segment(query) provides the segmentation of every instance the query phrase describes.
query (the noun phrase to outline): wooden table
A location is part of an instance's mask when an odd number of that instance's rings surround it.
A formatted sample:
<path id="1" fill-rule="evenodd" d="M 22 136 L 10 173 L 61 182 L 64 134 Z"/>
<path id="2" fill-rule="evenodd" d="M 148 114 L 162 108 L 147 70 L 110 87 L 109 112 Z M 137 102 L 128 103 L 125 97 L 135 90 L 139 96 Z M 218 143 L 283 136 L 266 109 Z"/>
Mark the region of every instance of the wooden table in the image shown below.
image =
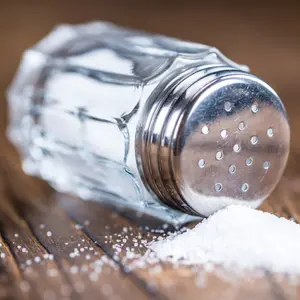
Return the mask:
<path id="1" fill-rule="evenodd" d="M 129 270 L 122 261 L 123 251 L 117 257 L 113 247 L 126 227 L 132 237 L 139 235 L 148 240 L 152 235 L 143 225 L 155 227 L 162 224 L 154 220 L 135 219 L 129 211 L 117 212 L 106 206 L 89 202 L 54 193 L 45 183 L 24 175 L 21 170 L 17 154 L 5 139 L 4 130 L 7 121 L 4 96 L 0 105 L 0 129 L 0 199 L 1 211 L 0 224 L 0 299 L 109 299 L 113 300 L 126 299 L 265 299 L 300 299 L 300 287 L 267 272 L 261 279 L 240 278 L 234 282 L 226 282 L 213 274 L 207 274 L 204 282 L 200 282 L 195 273 L 188 267 L 176 268 L 164 264 L 161 271 L 157 272 L 151 268 Z M 215 45 L 232 58 L 240 62 L 247 62 L 252 68 L 253 72 L 269 82 L 278 92 L 285 103 L 290 119 L 292 131 L 291 157 L 284 176 L 272 196 L 263 204 L 262 209 L 300 222 L 300 164 L 298 160 L 300 156 L 300 125 L 299 118 L 300 108 L 298 97 L 300 93 L 299 75 L 300 65 L 299 5 L 291 4 L 287 7 L 274 3 L 270 6 L 253 1 L 250 6 L 248 2 L 202 4 L 195 1 L 163 1 L 83 1 L 4 1 L 0 5 L 1 40 L 0 55 L 0 88 L 3 94 L 15 71 L 21 52 L 43 36 L 58 22 L 80 22 L 96 19 L 106 19 L 130 26 Z M 99 262 L 106 262 L 97 275 Z M 82 254 L 74 256 L 75 247 Z M 129 238 L 128 247 L 134 246 Z"/>

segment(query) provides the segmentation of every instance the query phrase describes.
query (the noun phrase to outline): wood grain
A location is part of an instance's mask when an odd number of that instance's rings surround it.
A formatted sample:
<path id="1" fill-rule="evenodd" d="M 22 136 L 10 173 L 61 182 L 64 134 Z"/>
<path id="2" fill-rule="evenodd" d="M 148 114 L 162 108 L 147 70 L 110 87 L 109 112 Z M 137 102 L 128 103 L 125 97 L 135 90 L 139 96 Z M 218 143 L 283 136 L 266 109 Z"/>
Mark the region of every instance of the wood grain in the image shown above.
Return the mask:
<path id="1" fill-rule="evenodd" d="M 151 289 L 155 289 L 164 295 L 167 299 L 181 299 L 186 296 L 189 299 L 198 299 L 202 297 L 206 299 L 219 299 L 223 297 L 227 299 L 270 299 L 277 298 L 285 293 L 281 287 L 273 277 L 266 273 L 264 278 L 254 279 L 242 278 L 232 284 L 224 281 L 212 273 L 206 274 L 201 274 L 201 268 L 196 275 L 192 268 L 187 267 L 175 268 L 169 265 L 162 265 L 160 272 L 154 272 L 152 267 L 141 269 L 137 269 L 133 270 L 134 275 L 140 277 L 146 282 L 151 282 Z M 58 195 L 61 204 L 68 214 L 77 222 L 83 226 L 83 230 L 107 253 L 113 257 L 115 251 L 113 247 L 116 244 L 117 234 L 123 231 L 123 227 L 130 228 L 133 237 L 140 235 L 143 239 L 152 240 L 153 233 L 146 231 L 141 226 L 137 226 L 135 222 L 131 222 L 115 212 L 97 203 L 85 203 L 78 199 L 70 199 L 70 197 Z M 131 239 L 126 245 L 128 247 L 134 247 L 134 243 Z M 112 236 L 112 243 L 107 243 L 106 236 Z M 91 220 L 89 226 L 84 226 L 84 220 Z M 206 282 L 202 286 L 197 284 L 198 280 Z M 122 258 L 126 254 L 121 252 L 117 255 Z M 139 252 L 144 253 L 145 249 L 141 248 Z M 140 220 L 144 219 L 144 215 L 140 215 Z M 124 264 L 123 268 L 127 267 Z"/>

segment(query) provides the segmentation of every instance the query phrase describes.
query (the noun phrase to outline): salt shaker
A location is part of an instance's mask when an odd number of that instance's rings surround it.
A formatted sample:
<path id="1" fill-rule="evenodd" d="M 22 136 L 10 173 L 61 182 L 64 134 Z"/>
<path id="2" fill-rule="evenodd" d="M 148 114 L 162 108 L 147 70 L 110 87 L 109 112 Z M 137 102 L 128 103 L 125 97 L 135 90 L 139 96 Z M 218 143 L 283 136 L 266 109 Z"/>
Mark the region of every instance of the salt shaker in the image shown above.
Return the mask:
<path id="1" fill-rule="evenodd" d="M 84 199 L 104 200 L 145 211 L 165 220 L 181 224 L 194 218 L 206 217 L 231 204 L 237 204 L 258 207 L 274 188 L 282 175 L 288 157 L 290 138 L 290 130 L 284 106 L 278 96 L 269 85 L 248 72 L 248 68 L 228 59 L 215 48 L 204 45 L 122 28 L 109 23 L 96 22 L 80 25 L 60 25 L 40 42 L 25 52 L 18 72 L 8 92 L 10 119 L 8 135 L 21 152 L 25 172 L 42 177 L 59 191 L 75 193 Z"/>

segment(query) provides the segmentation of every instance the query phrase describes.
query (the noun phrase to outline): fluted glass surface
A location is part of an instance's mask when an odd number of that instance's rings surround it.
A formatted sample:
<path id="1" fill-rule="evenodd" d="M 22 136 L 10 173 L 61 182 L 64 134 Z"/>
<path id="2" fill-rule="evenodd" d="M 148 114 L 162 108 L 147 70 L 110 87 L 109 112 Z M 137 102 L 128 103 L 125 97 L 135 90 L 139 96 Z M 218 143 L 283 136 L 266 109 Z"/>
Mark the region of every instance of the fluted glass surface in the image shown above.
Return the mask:
<path id="1" fill-rule="evenodd" d="M 147 190 L 141 180 L 138 169 L 135 151 L 135 137 L 138 120 L 145 103 L 152 92 L 160 87 L 159 83 L 167 77 L 174 78 L 179 75 L 182 66 L 193 65 L 198 62 L 210 64 L 220 63 L 242 68 L 227 59 L 214 48 L 199 44 L 180 41 L 176 39 L 124 29 L 111 24 L 98 22 L 75 26 L 63 25 L 56 28 L 43 40 L 25 52 L 18 72 L 8 93 L 10 112 L 10 125 L 8 131 L 11 140 L 20 148 L 24 159 L 23 166 L 27 173 L 41 176 L 60 191 L 72 192 L 84 198 L 102 199 L 103 190 L 116 200 L 136 206 L 157 209 L 157 213 L 165 217 L 184 219 L 185 215 L 178 211 L 172 210 L 161 204 L 153 193 Z"/>

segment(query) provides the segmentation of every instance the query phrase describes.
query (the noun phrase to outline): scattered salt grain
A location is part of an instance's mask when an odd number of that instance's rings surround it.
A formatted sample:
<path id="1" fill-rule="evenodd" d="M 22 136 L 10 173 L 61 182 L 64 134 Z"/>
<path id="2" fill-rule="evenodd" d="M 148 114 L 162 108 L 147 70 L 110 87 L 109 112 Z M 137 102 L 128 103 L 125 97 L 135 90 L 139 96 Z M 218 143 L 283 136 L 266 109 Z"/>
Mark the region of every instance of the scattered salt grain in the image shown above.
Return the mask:
<path id="1" fill-rule="evenodd" d="M 5 258 L 6 256 L 6 254 L 2 252 L 0 255 L 1 258 Z"/>
<path id="2" fill-rule="evenodd" d="M 22 291 L 22 292 L 26 293 L 30 290 L 30 286 L 28 282 L 26 281 L 21 281 L 19 284 L 19 286 Z"/>
<path id="3" fill-rule="evenodd" d="M 97 281 L 98 279 L 98 274 L 93 272 L 94 273 L 90 273 L 89 275 L 89 279 L 92 281 Z"/>
<path id="4" fill-rule="evenodd" d="M 52 232 L 51 231 L 47 231 L 46 235 L 48 236 L 46 237 L 51 237 L 52 236 Z"/>
<path id="5" fill-rule="evenodd" d="M 72 266 L 70 269 L 71 273 L 75 274 L 79 272 L 77 271 L 79 271 L 77 266 Z"/>
<path id="6" fill-rule="evenodd" d="M 152 242 L 148 246 L 159 260 L 172 262 L 173 264 L 198 265 L 209 265 L 211 270 L 211 264 L 220 265 L 229 270 L 241 271 L 246 270 L 266 270 L 277 273 L 284 273 L 288 275 L 300 275 L 300 262 L 299 258 L 300 248 L 300 226 L 296 223 L 274 215 L 249 208 L 241 206 L 230 206 L 225 209 L 221 210 L 197 225 L 192 229 L 188 229 L 182 233 L 169 234 L 166 238 Z"/>
<path id="7" fill-rule="evenodd" d="M 47 275 L 50 277 L 56 277 L 58 275 L 58 271 L 55 269 L 48 269 L 47 271 Z"/>
<path id="8" fill-rule="evenodd" d="M 89 226 L 90 225 L 90 221 L 89 220 L 85 220 L 84 222 L 84 226 Z"/>
<path id="9" fill-rule="evenodd" d="M 37 256 L 34 258 L 34 260 L 37 264 L 38 263 L 41 261 L 41 258 Z"/>
<path id="10" fill-rule="evenodd" d="M 28 259 L 27 261 L 26 259 L 26 263 L 29 267 L 32 263 L 32 260 Z"/>

